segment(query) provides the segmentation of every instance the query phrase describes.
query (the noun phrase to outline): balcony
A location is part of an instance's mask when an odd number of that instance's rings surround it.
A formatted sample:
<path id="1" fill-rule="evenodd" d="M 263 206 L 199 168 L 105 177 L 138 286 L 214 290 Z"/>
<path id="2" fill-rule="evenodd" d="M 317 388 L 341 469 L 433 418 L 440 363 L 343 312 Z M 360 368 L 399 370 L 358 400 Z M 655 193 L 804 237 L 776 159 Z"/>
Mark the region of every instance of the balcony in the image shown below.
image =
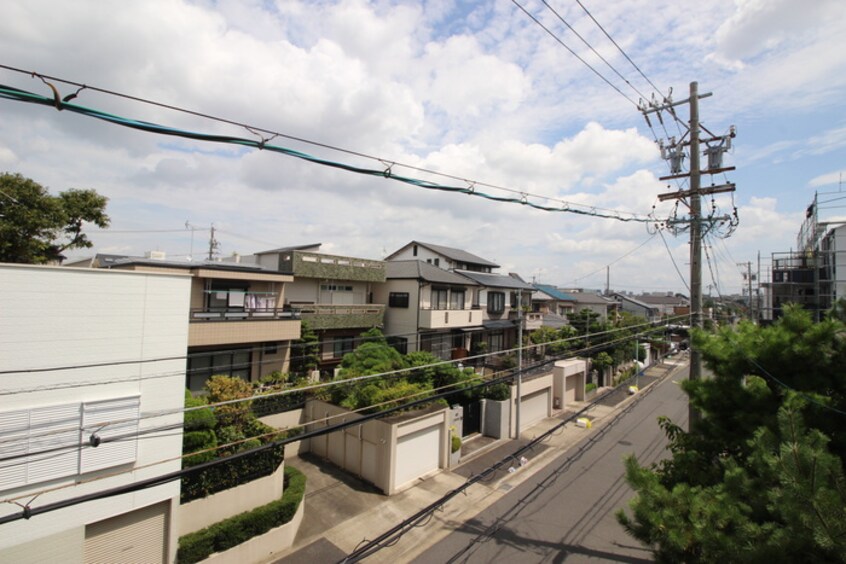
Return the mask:
<path id="1" fill-rule="evenodd" d="M 300 316 L 302 320 L 307 321 L 310 327 L 317 330 L 367 328 L 383 325 L 385 306 L 378 304 L 338 305 L 312 304 L 292 305 L 293 310 Z"/>
<path id="2" fill-rule="evenodd" d="M 368 282 L 384 282 L 386 274 L 385 262 L 381 261 L 342 256 L 330 255 L 304 251 L 292 251 L 279 256 L 279 270 L 288 274 L 292 274 L 296 277 Z"/>
<path id="3" fill-rule="evenodd" d="M 189 326 L 188 345 L 192 347 L 201 346 L 240 344 L 283 341 L 299 339 L 301 322 L 296 311 L 278 309 L 248 310 L 226 309 L 228 310 L 192 310 Z"/>
<path id="4" fill-rule="evenodd" d="M 443 310 L 441 309 L 424 309 L 420 311 L 419 326 L 422 329 L 443 329 L 460 328 L 476 326 L 481 326 L 483 319 L 482 311 L 478 309 Z"/>

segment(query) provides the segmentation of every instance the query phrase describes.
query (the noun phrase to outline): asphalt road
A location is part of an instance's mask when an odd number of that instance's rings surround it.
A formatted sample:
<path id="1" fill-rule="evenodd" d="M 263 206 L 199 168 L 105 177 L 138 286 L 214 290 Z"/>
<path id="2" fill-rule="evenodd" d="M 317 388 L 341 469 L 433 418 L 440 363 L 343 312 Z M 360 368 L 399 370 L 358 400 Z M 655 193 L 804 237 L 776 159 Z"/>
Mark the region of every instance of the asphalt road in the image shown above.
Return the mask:
<path id="1" fill-rule="evenodd" d="M 614 517 L 615 512 L 626 505 L 633 494 L 624 479 L 623 457 L 634 453 L 642 464 L 656 461 L 666 455 L 666 438 L 657 424 L 657 418 L 663 414 L 686 428 L 688 411 L 686 396 L 675 382 L 688 377 L 688 367 L 680 368 L 628 406 L 614 421 L 566 452 L 472 520 L 456 526 L 456 530 L 414 561 L 422 564 L 452 562 L 459 563 L 520 562 L 651 562 L 651 553 L 624 532 Z"/>

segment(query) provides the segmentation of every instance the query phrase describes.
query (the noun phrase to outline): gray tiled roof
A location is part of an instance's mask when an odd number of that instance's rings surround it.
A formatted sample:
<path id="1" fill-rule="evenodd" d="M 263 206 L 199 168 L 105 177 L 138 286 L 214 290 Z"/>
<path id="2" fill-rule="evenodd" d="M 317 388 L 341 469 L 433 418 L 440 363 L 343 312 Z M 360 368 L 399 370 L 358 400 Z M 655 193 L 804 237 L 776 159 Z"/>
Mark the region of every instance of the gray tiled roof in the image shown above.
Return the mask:
<path id="1" fill-rule="evenodd" d="M 573 292 L 568 294 L 574 299 L 576 303 L 584 304 L 607 305 L 614 302 L 598 294 L 587 292 Z"/>
<path id="2" fill-rule="evenodd" d="M 228 262 L 208 261 L 181 261 L 129 257 L 117 260 L 107 265 L 110 267 L 117 267 L 131 265 L 139 265 L 156 267 L 186 269 L 203 268 L 213 270 L 248 272 L 265 272 L 275 274 L 280 274 L 279 272 L 271 268 L 255 264 L 249 264 Z"/>
<path id="3" fill-rule="evenodd" d="M 461 270 L 454 271 L 473 280 L 482 286 L 515 289 L 535 290 L 532 285 L 512 276 L 492 273 L 482 273 L 473 271 Z"/>
<path id="4" fill-rule="evenodd" d="M 475 282 L 466 278 L 419 260 L 404 260 L 402 261 L 389 261 L 385 262 L 386 270 L 386 279 L 417 279 L 429 282 L 456 285 L 471 285 L 476 286 Z"/>
<path id="5" fill-rule="evenodd" d="M 415 244 L 425 247 L 441 255 L 457 262 L 487 266 L 498 269 L 499 265 L 483 258 L 465 251 L 459 249 L 417 241 L 412 241 L 407 245 L 403 246 L 402 249 L 406 248 L 408 245 Z M 396 253 L 396 252 L 388 256 L 388 259 Z"/>

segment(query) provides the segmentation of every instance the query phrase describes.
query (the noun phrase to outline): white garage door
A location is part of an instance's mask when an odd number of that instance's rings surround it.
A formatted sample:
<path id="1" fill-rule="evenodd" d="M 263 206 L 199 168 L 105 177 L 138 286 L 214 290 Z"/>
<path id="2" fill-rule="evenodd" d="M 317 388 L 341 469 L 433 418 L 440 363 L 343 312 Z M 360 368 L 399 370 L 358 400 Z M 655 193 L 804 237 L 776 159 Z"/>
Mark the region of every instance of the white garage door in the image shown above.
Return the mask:
<path id="1" fill-rule="evenodd" d="M 441 426 L 439 425 L 417 431 L 398 439 L 397 448 L 397 459 L 395 467 L 395 487 L 400 487 L 409 482 L 440 467 L 441 437 Z"/>
<path id="2" fill-rule="evenodd" d="M 550 392 L 548 388 L 523 397 L 521 408 L 521 423 L 522 431 L 534 423 L 549 416 L 549 402 Z"/>
<path id="3" fill-rule="evenodd" d="M 145 563 L 166 562 L 167 518 L 169 502 L 163 502 L 87 525 L 85 529 L 85 563 Z"/>

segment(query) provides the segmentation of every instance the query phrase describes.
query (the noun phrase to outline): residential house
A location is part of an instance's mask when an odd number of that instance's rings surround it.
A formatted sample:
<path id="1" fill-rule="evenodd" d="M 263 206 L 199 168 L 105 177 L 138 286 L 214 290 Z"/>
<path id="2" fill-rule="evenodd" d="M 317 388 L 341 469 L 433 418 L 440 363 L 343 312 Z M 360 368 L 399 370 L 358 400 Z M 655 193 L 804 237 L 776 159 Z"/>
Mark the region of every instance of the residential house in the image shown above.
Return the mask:
<path id="1" fill-rule="evenodd" d="M 659 317 L 670 317 L 685 316 L 690 314 L 690 303 L 689 299 L 681 295 L 669 293 L 670 294 L 646 294 L 635 297 L 637 300 L 643 303 L 657 308 Z"/>
<path id="2" fill-rule="evenodd" d="M 285 307 L 285 292 L 294 277 L 260 265 L 212 261 L 190 262 L 128 257 L 111 263 L 110 269 L 144 272 L 183 273 L 191 277 L 190 307 L 188 333 L 186 386 L 194 392 L 201 391 L 206 381 L 213 375 L 227 375 L 254 381 L 275 371 L 288 371 L 292 341 L 300 338 L 300 321 L 295 311 Z"/>
<path id="3" fill-rule="evenodd" d="M 532 312 L 527 318 L 526 329 L 532 330 L 544 326 L 558 328 L 568 325 L 567 316 L 575 313 L 575 298 L 554 286 L 541 284 L 534 284 L 535 290 L 532 294 Z"/>
<path id="4" fill-rule="evenodd" d="M 43 509 L 62 502 L 69 505 L 4 523 L 0 537 L 0 562 L 174 562 L 176 553 L 179 481 L 172 481 L 109 497 L 84 501 L 78 499 L 180 470 L 182 409 L 184 404 L 185 354 L 189 338 L 188 316 L 192 280 L 184 270 L 161 273 L 1 264 L 0 273 L 0 356 L 4 373 L 0 397 L 0 498 L 11 502 L 0 505 L 0 518 L 14 519 L 24 508 Z"/>
<path id="5" fill-rule="evenodd" d="M 533 286 L 516 276 L 466 270 L 456 270 L 455 272 L 479 284 L 479 290 L 474 296 L 474 306 L 478 306 L 483 312 L 483 331 L 472 336 L 471 350 L 483 349 L 490 353 L 512 349 L 518 345 L 518 323 L 522 322 L 525 312 L 530 309 Z"/>
<path id="6" fill-rule="evenodd" d="M 635 315 L 642 317 L 651 322 L 661 320 L 661 310 L 658 306 L 647 304 L 634 297 L 623 294 L 613 294 L 620 305 L 620 310 Z"/>
<path id="7" fill-rule="evenodd" d="M 565 292 L 574 299 L 574 313 L 577 314 L 584 310 L 592 312 L 598 315 L 598 319 L 603 322 L 607 322 L 611 317 L 612 319 L 618 308 L 618 303 L 613 300 L 594 292 L 567 289 Z"/>
<path id="8" fill-rule="evenodd" d="M 483 329 L 483 313 L 478 304 L 479 285 L 474 281 L 421 260 L 393 260 L 386 263 L 386 280 L 384 284 L 377 286 L 374 292 L 374 301 L 387 304 L 385 319 L 385 333 L 400 352 L 428 351 L 438 357 L 447 360 L 467 357 L 471 346 L 471 335 Z"/>
<path id="9" fill-rule="evenodd" d="M 261 266 L 293 277 L 293 281 L 285 285 L 284 306 L 297 313 L 316 333 L 321 344 L 319 367 L 322 372 L 328 373 L 339 364 L 345 354 L 352 351 L 359 343 L 359 334 L 374 327 L 382 328 L 384 320 L 385 302 L 374 300 L 375 288 L 386 281 L 386 269 L 384 261 L 322 253 L 320 249 L 321 243 L 316 244 L 281 248 L 258 253 L 250 259 Z"/>

